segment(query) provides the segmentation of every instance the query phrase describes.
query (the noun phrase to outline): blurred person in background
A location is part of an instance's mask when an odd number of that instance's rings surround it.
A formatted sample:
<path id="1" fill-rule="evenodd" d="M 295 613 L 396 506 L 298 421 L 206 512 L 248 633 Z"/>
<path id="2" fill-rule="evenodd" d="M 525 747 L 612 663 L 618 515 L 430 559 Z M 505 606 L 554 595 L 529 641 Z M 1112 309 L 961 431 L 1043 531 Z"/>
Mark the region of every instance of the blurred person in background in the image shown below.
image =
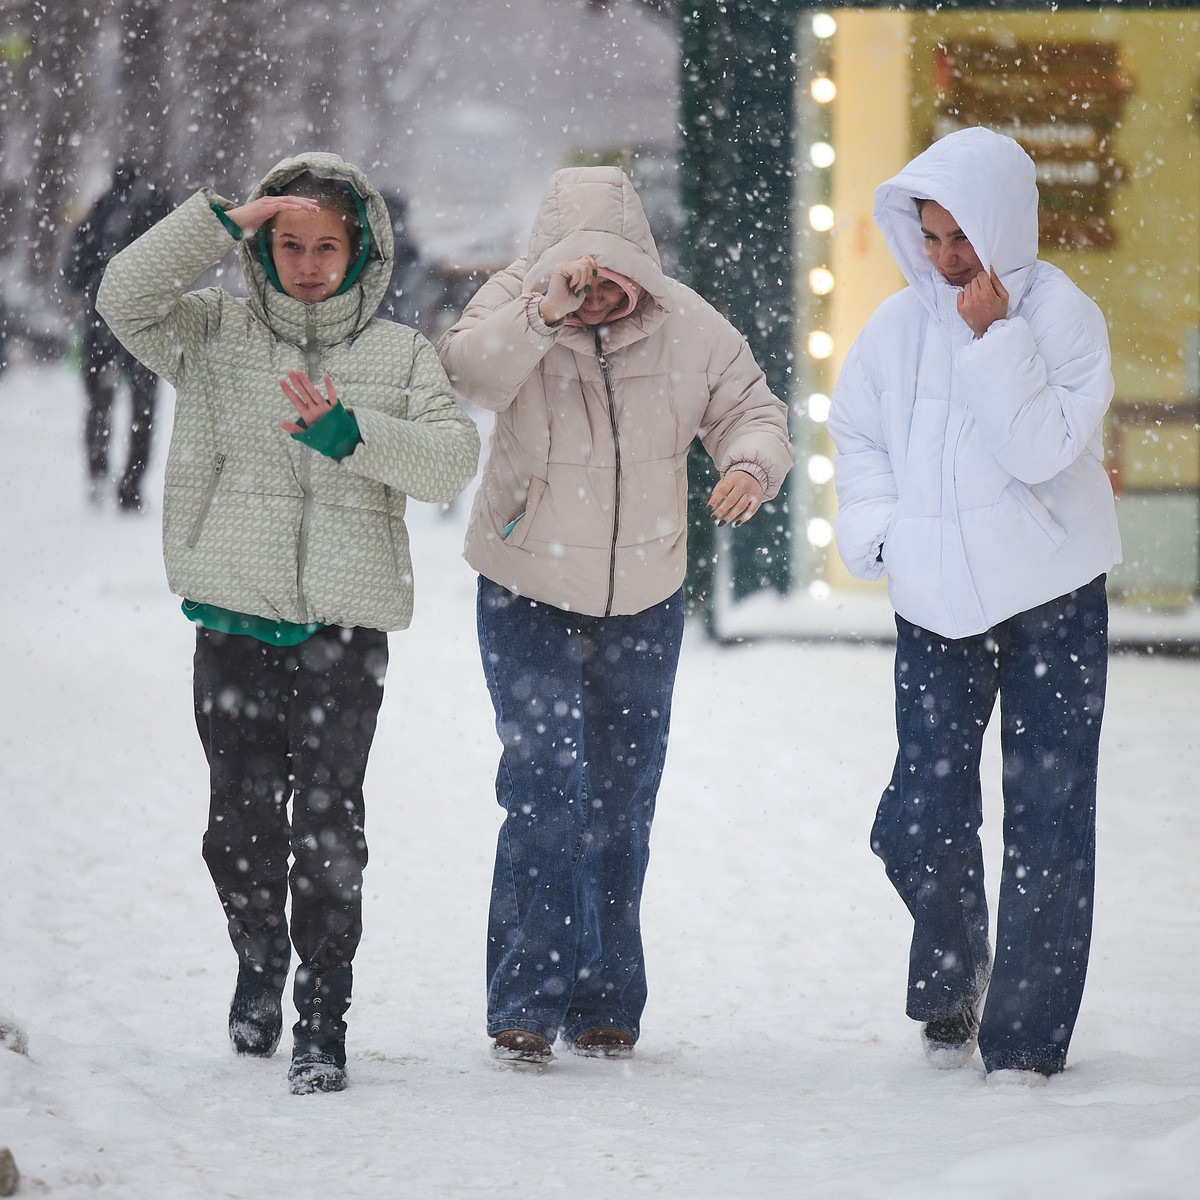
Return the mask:
<path id="1" fill-rule="evenodd" d="M 166 471 L 163 535 L 168 581 L 195 626 L 194 693 L 196 723 L 210 767 L 210 810 L 203 854 L 223 906 L 239 966 L 227 1029 L 238 1054 L 270 1057 L 282 1034 L 282 1001 L 293 944 L 298 954 L 290 1086 L 296 1095 L 346 1087 L 346 1010 L 350 1006 L 354 959 L 362 933 L 362 878 L 367 859 L 363 781 L 383 693 L 389 631 L 407 628 L 413 609 L 413 577 L 404 515 L 408 498 L 448 501 L 473 477 L 480 447 L 475 425 L 458 405 L 432 346 L 416 330 L 374 317 L 391 275 L 392 227 L 383 199 L 361 172 L 332 153 L 312 152 L 279 162 L 241 205 L 203 188 L 109 263 L 97 307 L 126 346 L 177 389 L 176 416 Z M 186 290 L 237 245 L 247 298 L 216 288 Z"/>
<path id="2" fill-rule="evenodd" d="M 125 158 L 117 162 L 110 187 L 100 196 L 77 229 L 69 245 L 64 280 L 83 316 L 82 365 L 87 405 L 85 440 L 89 499 L 101 501 L 108 484 L 113 411 L 118 389 L 123 382 L 129 392 L 128 459 L 117 485 L 116 497 L 121 510 L 134 513 L 142 509 L 141 481 L 150 456 L 158 377 L 124 348 L 95 310 L 96 295 L 106 266 L 111 257 L 162 218 L 170 208 L 167 195 L 134 163 Z"/>

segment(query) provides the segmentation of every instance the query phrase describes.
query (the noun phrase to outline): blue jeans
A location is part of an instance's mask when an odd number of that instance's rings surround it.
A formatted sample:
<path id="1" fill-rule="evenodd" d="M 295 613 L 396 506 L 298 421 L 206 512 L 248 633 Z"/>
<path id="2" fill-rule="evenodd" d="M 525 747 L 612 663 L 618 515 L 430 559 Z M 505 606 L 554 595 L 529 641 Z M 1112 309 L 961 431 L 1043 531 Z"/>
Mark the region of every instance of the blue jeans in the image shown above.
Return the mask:
<path id="1" fill-rule="evenodd" d="M 910 953 L 907 1013 L 923 1023 L 953 1015 L 987 995 L 978 1039 L 986 1070 L 1013 1068 L 1054 1073 L 1062 1069 L 1081 1001 L 1089 953 L 1093 902 L 1097 761 L 1107 673 L 1107 602 L 1103 575 L 1086 586 L 1007 620 L 980 636 L 948 640 L 898 618 L 895 674 L 898 753 L 891 783 L 882 797 L 872 832 L 872 846 L 915 921 Z M 994 965 L 991 960 L 980 829 L 982 822 L 980 763 L 984 731 L 1000 695 L 1004 837 Z"/>
<path id="2" fill-rule="evenodd" d="M 666 752 L 672 694 L 684 623 L 681 593 L 639 614 L 603 618 L 585 616 L 519 597 L 481 576 L 478 589 L 477 619 L 482 661 L 503 749 L 496 781 L 497 800 L 508 814 L 499 834 L 491 897 L 487 954 L 489 1035 L 513 1028 L 573 1040 L 586 1029 L 610 1025 L 637 1038 L 647 990 L 640 926 L 640 903 L 649 854 L 649 835 Z"/>

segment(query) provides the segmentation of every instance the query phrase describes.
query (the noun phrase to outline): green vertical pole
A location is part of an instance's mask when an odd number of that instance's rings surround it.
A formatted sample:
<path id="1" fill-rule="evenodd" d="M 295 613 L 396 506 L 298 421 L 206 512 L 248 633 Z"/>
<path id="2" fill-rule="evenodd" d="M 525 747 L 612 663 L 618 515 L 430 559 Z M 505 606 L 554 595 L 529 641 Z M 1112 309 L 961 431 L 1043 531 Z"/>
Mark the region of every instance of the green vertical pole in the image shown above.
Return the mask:
<path id="1" fill-rule="evenodd" d="M 788 401 L 791 370 L 792 277 L 790 215 L 794 167 L 792 120 L 794 5 L 774 0 L 686 0 L 681 6 L 681 198 L 687 219 L 681 252 L 683 278 L 721 311 L 744 333 L 775 394 Z M 732 538 L 731 571 L 736 599 L 766 587 L 785 593 L 791 580 L 786 490 Z M 690 610 L 704 612 L 710 632 L 712 624 L 714 534 L 703 503 L 716 480 L 706 455 L 695 447 L 689 461 L 689 572 L 687 586 Z"/>

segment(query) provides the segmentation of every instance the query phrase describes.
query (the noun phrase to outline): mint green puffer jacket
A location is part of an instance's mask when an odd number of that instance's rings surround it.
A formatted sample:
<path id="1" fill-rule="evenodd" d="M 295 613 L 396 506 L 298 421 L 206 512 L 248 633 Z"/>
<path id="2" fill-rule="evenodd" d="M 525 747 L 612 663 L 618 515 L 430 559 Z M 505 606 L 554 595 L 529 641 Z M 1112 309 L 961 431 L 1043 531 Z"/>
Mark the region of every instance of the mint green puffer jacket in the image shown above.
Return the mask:
<path id="1" fill-rule="evenodd" d="M 177 389 L 175 421 L 166 471 L 163 520 L 164 556 L 170 590 L 190 600 L 273 620 L 397 630 L 408 626 L 413 609 L 413 579 L 404 516 L 407 497 L 430 501 L 451 500 L 475 474 L 480 444 L 474 422 L 458 405 L 432 346 L 415 330 L 372 317 L 391 277 L 392 231 L 383 199 L 358 169 L 331 154 L 310 153 L 279 162 L 250 196 L 250 200 L 306 171 L 349 182 L 363 201 L 373 250 L 349 290 L 312 305 L 288 297 L 269 282 L 252 236 L 237 243 L 248 296 L 240 299 L 219 288 L 186 291 L 235 244 L 212 206 L 232 206 L 204 188 L 111 260 L 96 306 L 126 348 Z M 296 367 L 318 383 L 327 372 L 342 404 L 355 415 L 362 441 L 345 459 L 325 458 L 278 428 L 295 414 L 279 386 L 280 378 Z"/>

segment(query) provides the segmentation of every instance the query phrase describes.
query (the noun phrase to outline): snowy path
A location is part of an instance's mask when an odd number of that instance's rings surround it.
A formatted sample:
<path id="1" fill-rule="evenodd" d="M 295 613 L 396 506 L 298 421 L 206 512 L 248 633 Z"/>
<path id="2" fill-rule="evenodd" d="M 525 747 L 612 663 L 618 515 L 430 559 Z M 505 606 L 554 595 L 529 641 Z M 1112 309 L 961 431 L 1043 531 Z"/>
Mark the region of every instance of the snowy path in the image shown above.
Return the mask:
<path id="1" fill-rule="evenodd" d="M 490 794 L 497 750 L 473 641 L 473 577 L 457 555 L 462 515 L 412 506 L 419 603 L 414 631 L 392 638 L 392 667 L 368 784 L 367 920 L 350 1017 L 350 1089 L 340 1096 L 291 1097 L 284 1086 L 285 1060 L 241 1062 L 229 1050 L 223 1023 L 235 966 L 199 851 L 205 801 L 204 766 L 190 711 L 190 631 L 161 580 L 157 498 L 143 519 L 87 509 L 82 498 L 81 388 L 59 369 L 17 368 L 0 379 L 0 564 L 0 937 L 0 1006 L 28 1031 L 29 1057 L 0 1051 L 0 1146 L 10 1146 L 25 1177 L 21 1195 L 116 1200 L 450 1197 L 807 1197 L 885 1200 L 1005 1200 L 1032 1195 L 1160 1200 L 1193 1196 L 1200 1155 L 1200 886 L 1196 885 L 1199 662 L 1122 657 L 1114 661 L 1102 764 L 1099 883 L 1093 965 L 1068 1071 L 1039 1092 L 985 1088 L 981 1068 L 943 1075 L 925 1066 L 903 1007 L 906 924 L 866 841 L 875 799 L 890 770 L 890 659 L 881 648 L 776 644 L 721 650 L 688 631 L 645 913 L 651 993 L 637 1060 L 619 1065 L 561 1057 L 546 1071 L 523 1074 L 492 1065 L 483 1031 L 483 930 L 492 845 L 500 814 Z M 997 824 L 994 746 L 989 757 L 989 830 Z M 153 477 L 161 478 L 166 420 Z"/>

